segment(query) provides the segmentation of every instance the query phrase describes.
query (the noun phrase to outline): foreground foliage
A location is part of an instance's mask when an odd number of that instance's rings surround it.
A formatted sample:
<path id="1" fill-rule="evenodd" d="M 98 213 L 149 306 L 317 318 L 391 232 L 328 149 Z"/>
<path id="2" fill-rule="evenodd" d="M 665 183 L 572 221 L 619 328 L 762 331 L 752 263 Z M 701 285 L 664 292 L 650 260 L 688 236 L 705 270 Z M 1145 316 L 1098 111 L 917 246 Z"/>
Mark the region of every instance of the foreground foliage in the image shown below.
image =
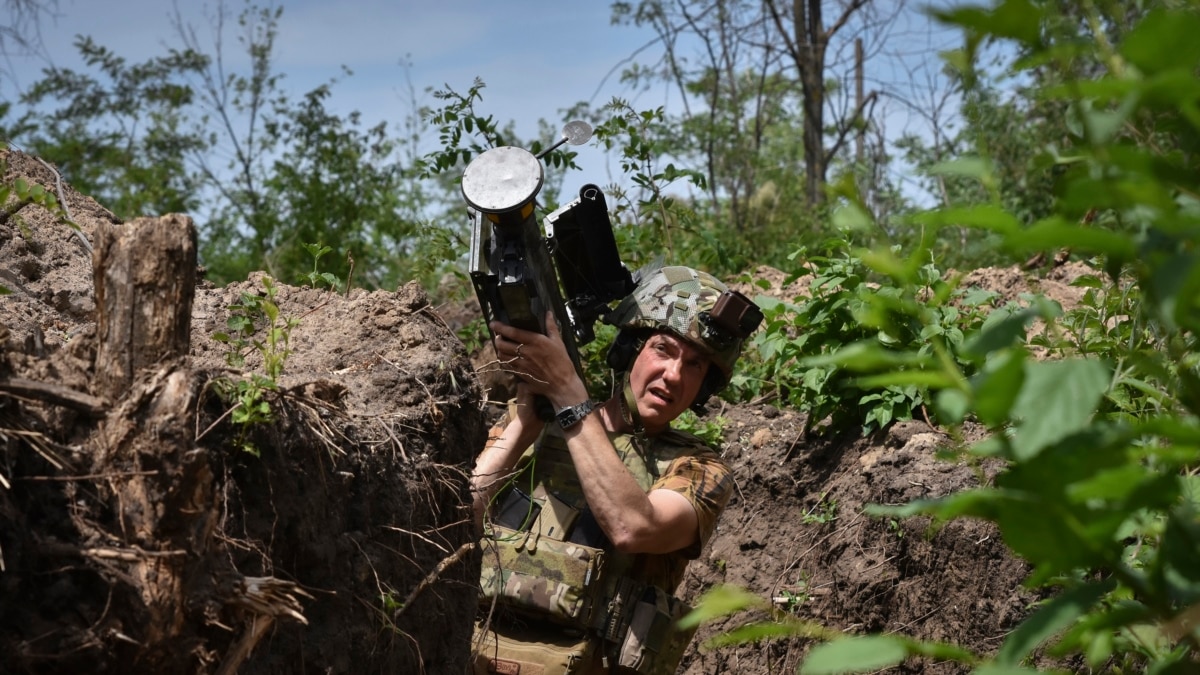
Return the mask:
<path id="1" fill-rule="evenodd" d="M 994 484 L 944 498 L 872 510 L 886 517 L 980 518 L 996 523 L 1012 550 L 1033 565 L 1028 584 L 1054 593 L 1007 637 L 996 653 L 987 655 L 895 635 L 839 637 L 812 649 L 800 673 L 866 672 L 918 657 L 957 661 L 983 673 L 1034 672 L 1036 663 L 1071 663 L 1106 672 L 1192 673 L 1200 663 L 1200 368 L 1200 250 L 1200 179 L 1193 157 L 1200 140 L 1199 48 L 1192 37 L 1200 28 L 1200 15 L 1191 3 L 1146 11 L 1115 43 L 1106 28 L 1129 18 L 1118 5 L 1119 17 L 1085 4 L 1081 24 L 1092 31 L 1087 40 L 1056 41 L 1042 27 L 1053 17 L 1044 5 L 1008 0 L 990 9 L 966 8 L 947 11 L 941 17 L 967 31 L 967 48 L 951 60 L 969 68 L 978 45 L 1001 40 L 1023 54 L 1022 67 L 1057 68 L 1063 80 L 1043 88 L 1038 95 L 1069 110 L 1073 146 L 1054 157 L 1060 177 L 1053 212 L 1027 227 L 998 200 L 988 204 L 922 213 L 914 223 L 930 229 L 966 226 L 995 235 L 1012 257 L 1065 250 L 1090 259 L 1105 273 L 1079 280 L 1089 291 L 1080 307 L 1067 313 L 1036 299 L 1023 308 L 999 308 L 961 340 L 930 334 L 928 344 L 894 346 L 875 336 L 837 350 L 823 361 L 860 374 L 853 382 L 864 388 L 914 387 L 927 391 L 939 421 L 950 425 L 973 417 L 994 432 L 970 453 L 1003 458 L 1009 465 Z M 924 326 L 940 325 L 939 304 L 897 303 L 893 297 L 917 297 L 928 252 L 920 250 L 904 257 L 888 252 L 860 256 L 896 292 L 855 295 L 857 324 L 888 332 L 897 313 Z M 830 637 L 810 627 L 776 622 L 746 628 L 740 640 L 783 635 Z M 995 182 L 987 156 L 946 164 L 938 170 L 986 183 Z M 723 611 L 749 606 L 748 600 L 715 595 Z M 1048 350 L 1050 359 L 1033 359 L 1034 346 Z M 854 287 L 841 283 L 822 303 Z M 1035 320 L 1046 326 L 1036 337 L 1029 337 Z"/>

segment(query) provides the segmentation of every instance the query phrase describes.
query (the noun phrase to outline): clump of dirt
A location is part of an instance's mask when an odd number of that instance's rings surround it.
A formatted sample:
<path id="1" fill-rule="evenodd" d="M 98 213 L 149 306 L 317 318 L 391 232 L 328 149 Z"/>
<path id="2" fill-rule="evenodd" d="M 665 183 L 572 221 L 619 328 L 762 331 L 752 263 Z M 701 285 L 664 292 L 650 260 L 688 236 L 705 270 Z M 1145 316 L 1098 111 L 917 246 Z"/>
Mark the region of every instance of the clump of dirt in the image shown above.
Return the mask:
<path id="1" fill-rule="evenodd" d="M 213 338 L 227 329 L 231 306 L 268 296 L 261 274 L 221 289 L 201 280 L 194 292 L 189 353 L 141 372 L 122 397 L 103 401 L 96 394 L 96 313 L 92 261 L 81 242 L 117 222 L 102 206 L 64 188 L 79 235 L 38 207 L 26 207 L 0 225 L 0 284 L 13 291 L 0 302 L 0 516 L 11 525 L 0 530 L 0 668 L 4 672 L 463 673 L 476 601 L 479 560 L 471 546 L 466 473 L 483 442 L 486 397 L 501 386 L 471 366 L 489 361 L 486 351 L 470 356 L 452 331 L 477 314 L 470 306 L 432 307 L 424 289 L 409 284 L 394 292 L 332 291 L 277 285 L 273 298 L 283 315 L 300 320 L 288 335 L 286 366 L 269 398 L 275 422 L 244 429 L 231 421 L 235 400 L 217 394 L 262 367 L 261 353 L 249 348 L 240 367 L 229 366 L 230 344 Z M 864 506 L 940 496 L 990 482 L 1002 466 L 967 458 L 957 450 L 983 433 L 969 426 L 958 439 L 922 422 L 901 422 L 871 437 L 803 435 L 805 415 L 763 403 L 731 405 L 714 399 L 709 414 L 727 419 L 725 454 L 739 485 L 710 545 L 690 568 L 683 591 L 689 601 L 717 583 L 741 586 L 794 617 L 848 633 L 897 632 L 992 653 L 1037 598 L 1020 586 L 1027 571 L 988 523 L 961 520 L 936 528 L 924 519 L 896 520 L 866 516 Z M 709 650 L 704 641 L 765 613 L 735 616 L 701 628 L 678 672 L 792 672 L 811 642 L 798 638 Z M 1058 269 L 1041 278 L 1014 269 L 978 270 L 964 280 L 1017 301 L 1028 290 L 1042 291 L 1069 307 L 1075 295 L 1068 282 L 1088 269 Z M 56 191 L 55 172 L 31 157 L 8 152 L 5 183 L 19 175 Z M 807 292 L 805 280 L 760 267 L 754 291 L 791 299 Z M 893 672 L 940 673 L 962 670 L 946 664 L 912 662 Z"/>

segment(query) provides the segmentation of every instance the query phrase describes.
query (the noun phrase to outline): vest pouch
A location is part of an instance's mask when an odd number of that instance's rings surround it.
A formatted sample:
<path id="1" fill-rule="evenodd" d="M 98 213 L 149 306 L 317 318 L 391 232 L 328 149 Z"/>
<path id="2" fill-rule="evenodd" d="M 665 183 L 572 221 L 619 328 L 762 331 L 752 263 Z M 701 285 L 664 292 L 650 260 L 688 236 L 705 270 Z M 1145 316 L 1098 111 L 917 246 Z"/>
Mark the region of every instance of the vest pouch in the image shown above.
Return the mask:
<path id="1" fill-rule="evenodd" d="M 602 600 L 603 588 L 599 578 L 604 558 L 603 550 L 539 536 L 536 530 L 520 532 L 493 524 L 488 535 L 482 538 L 481 603 L 486 606 L 493 601 L 525 616 L 548 621 L 583 631 L 589 627 L 593 607 Z"/>
<path id="2" fill-rule="evenodd" d="M 692 610 L 687 604 L 655 586 L 646 586 L 638 599 L 629 610 L 630 618 L 624 636 L 619 639 L 620 649 L 618 662 L 620 666 L 631 669 L 642 675 L 670 675 L 674 673 L 696 629 L 681 630 L 677 626 L 678 620 Z"/>
<path id="3" fill-rule="evenodd" d="M 471 661 L 473 675 L 575 675 L 588 672 L 594 659 L 595 638 L 564 636 L 561 631 L 536 631 L 529 628 L 519 629 L 484 629 L 477 625 L 473 642 L 474 648 Z"/>

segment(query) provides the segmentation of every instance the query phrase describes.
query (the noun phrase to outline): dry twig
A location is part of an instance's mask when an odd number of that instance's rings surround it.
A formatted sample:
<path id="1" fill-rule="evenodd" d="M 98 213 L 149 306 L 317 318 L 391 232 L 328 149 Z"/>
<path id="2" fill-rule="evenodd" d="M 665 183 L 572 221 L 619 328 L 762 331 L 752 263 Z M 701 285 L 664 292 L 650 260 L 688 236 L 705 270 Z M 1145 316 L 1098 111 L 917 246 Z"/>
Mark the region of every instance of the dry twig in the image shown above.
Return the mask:
<path id="1" fill-rule="evenodd" d="M 401 605 L 393 614 L 393 621 L 409 607 L 426 588 L 434 583 L 449 566 L 462 559 L 465 554 L 476 547 L 474 542 L 463 543 L 453 554 L 443 560 L 410 592 Z"/>
<path id="2" fill-rule="evenodd" d="M 107 410 L 107 403 L 99 398 L 61 386 L 20 378 L 0 378 L 0 392 L 18 398 L 50 403 L 88 414 L 93 417 L 101 417 Z"/>
<path id="3" fill-rule="evenodd" d="M 73 232 L 89 255 L 93 255 L 93 247 L 75 223 L 64 193 L 61 174 L 52 166 L 39 157 L 35 157 L 37 161 L 54 174 L 56 182 L 56 190 L 58 201 L 62 208 L 65 214 Z"/>

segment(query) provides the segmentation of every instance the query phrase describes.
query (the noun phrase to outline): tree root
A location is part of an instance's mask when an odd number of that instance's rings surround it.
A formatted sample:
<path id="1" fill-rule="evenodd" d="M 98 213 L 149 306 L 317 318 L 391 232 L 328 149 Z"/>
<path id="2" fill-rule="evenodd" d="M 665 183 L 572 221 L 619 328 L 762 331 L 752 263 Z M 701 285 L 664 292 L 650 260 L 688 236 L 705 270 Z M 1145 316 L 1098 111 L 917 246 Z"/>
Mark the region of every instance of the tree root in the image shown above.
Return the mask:
<path id="1" fill-rule="evenodd" d="M 215 675 L 235 675 L 244 661 L 248 658 L 254 648 L 274 623 L 274 617 L 269 615 L 256 615 L 251 618 L 250 622 L 242 636 L 226 655 L 218 669 Z"/>

